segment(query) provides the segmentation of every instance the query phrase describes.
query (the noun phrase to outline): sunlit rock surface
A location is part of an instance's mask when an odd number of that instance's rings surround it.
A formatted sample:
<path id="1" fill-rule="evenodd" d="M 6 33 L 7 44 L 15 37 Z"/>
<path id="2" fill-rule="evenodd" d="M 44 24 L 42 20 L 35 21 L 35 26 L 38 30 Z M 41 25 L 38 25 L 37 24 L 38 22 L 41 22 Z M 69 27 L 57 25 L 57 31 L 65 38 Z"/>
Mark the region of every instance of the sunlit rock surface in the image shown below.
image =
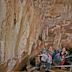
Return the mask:
<path id="1" fill-rule="evenodd" d="M 14 66 L 16 62 L 16 59 L 21 59 L 23 52 L 27 52 L 27 55 L 30 55 L 33 51 L 33 54 L 39 50 L 39 49 L 43 47 L 43 44 L 45 44 L 47 48 L 48 47 L 51 45 L 55 48 L 59 47 L 64 46 L 68 48 L 72 48 L 72 0 L 0 0 L 0 63 L 3 63 L 8 62 L 7 66 L 5 67 L 8 67 L 8 71 L 10 71 Z"/>

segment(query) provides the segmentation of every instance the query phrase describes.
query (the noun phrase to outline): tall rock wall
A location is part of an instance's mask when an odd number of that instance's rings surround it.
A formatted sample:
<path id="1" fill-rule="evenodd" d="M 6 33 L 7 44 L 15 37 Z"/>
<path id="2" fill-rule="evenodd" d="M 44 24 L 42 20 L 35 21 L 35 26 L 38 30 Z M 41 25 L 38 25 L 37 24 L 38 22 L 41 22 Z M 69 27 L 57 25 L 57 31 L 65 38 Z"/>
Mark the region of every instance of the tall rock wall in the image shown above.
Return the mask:
<path id="1" fill-rule="evenodd" d="M 36 50 L 37 48 L 41 48 L 40 44 L 43 45 L 41 44 L 45 43 L 45 45 L 49 47 L 51 45 L 55 48 L 59 47 L 64 46 L 72 47 L 72 1 L 70 0 L 0 0 L 0 63 L 3 63 L 8 61 L 9 60 L 10 60 L 8 64 L 8 71 L 10 68 L 10 71 L 13 67 L 16 61 L 15 62 L 15 58 L 16 58 L 20 59 L 22 55 L 23 52 L 27 52 L 28 56 L 29 55 L 33 52 L 30 51 Z M 35 47 L 36 49 L 32 49 Z"/>

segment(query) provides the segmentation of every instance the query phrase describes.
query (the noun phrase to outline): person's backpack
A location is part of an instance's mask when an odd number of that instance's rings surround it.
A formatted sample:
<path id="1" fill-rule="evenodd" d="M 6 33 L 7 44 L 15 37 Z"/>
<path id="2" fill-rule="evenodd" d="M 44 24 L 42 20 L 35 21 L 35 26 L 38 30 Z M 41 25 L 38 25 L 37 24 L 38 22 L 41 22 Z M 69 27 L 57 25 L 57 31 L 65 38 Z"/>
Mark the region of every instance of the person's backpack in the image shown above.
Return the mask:
<path id="1" fill-rule="evenodd" d="M 60 53 L 59 50 L 54 50 L 54 52 L 52 56 L 52 58 L 53 60 L 55 56 L 59 53 Z"/>

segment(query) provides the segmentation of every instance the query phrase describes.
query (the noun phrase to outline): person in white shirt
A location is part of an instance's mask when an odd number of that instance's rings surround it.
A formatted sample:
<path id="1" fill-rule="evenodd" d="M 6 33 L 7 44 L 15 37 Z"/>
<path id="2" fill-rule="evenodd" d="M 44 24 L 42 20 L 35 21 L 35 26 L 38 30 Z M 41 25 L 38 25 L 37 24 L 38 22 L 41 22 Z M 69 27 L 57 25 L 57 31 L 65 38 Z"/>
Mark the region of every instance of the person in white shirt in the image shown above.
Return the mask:
<path id="1" fill-rule="evenodd" d="M 50 53 L 44 52 L 38 56 L 42 57 L 41 58 L 41 63 L 45 68 L 46 71 L 49 69 L 52 63 L 52 59 L 50 55 L 48 54 Z"/>
<path id="2" fill-rule="evenodd" d="M 42 62 L 46 62 L 48 58 L 47 54 L 44 53 L 39 56 L 41 56 L 41 60 Z"/>

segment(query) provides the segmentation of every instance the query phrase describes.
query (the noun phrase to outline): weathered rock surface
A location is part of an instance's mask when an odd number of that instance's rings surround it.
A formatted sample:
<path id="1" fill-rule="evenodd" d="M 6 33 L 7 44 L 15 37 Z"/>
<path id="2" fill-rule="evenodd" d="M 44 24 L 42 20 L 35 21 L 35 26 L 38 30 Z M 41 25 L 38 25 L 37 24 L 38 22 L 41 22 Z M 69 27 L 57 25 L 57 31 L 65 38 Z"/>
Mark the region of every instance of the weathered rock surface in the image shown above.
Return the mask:
<path id="1" fill-rule="evenodd" d="M 64 46 L 68 48 L 72 48 L 72 0 L 0 0 L 0 63 L 4 63 L 10 60 L 7 67 L 9 72 L 14 66 L 17 60 L 16 59 L 22 60 L 21 59 L 23 55 L 23 52 L 27 52 L 27 55 L 30 55 L 34 50 L 33 54 L 37 52 L 43 45 L 45 42 L 45 45 L 49 47 L 51 44 L 54 48 Z"/>

